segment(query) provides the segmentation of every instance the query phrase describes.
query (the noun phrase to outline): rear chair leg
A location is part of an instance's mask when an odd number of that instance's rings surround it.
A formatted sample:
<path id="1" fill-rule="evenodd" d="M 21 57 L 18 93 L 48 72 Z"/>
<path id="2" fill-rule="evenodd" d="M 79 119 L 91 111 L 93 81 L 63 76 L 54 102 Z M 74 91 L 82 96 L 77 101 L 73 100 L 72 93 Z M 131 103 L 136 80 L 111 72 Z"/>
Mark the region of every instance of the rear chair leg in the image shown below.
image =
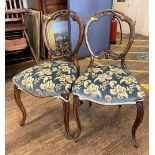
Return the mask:
<path id="1" fill-rule="evenodd" d="M 91 101 L 88 101 L 89 103 L 90 108 L 92 106 L 92 102 Z M 83 103 L 82 99 L 81 101 L 80 99 L 80 105 L 84 104 Z"/>
<path id="2" fill-rule="evenodd" d="M 83 103 L 83 101 L 80 101 L 80 105 L 84 104 Z"/>
<path id="3" fill-rule="evenodd" d="M 20 123 L 21 126 L 24 126 L 25 124 L 25 122 L 27 115 L 24 105 L 22 103 L 20 94 L 21 90 L 19 89 L 18 88 L 15 84 L 14 87 L 14 97 L 16 102 L 22 113 L 23 117 L 22 121 Z"/>
<path id="4" fill-rule="evenodd" d="M 78 109 L 77 108 L 80 103 L 79 97 L 75 95 L 73 95 L 73 110 L 74 118 L 76 122 L 78 129 L 75 137 L 74 140 L 76 143 L 78 141 L 81 133 L 81 125 L 78 114 Z"/>
<path id="5" fill-rule="evenodd" d="M 91 107 L 92 106 L 92 102 L 90 100 L 89 102 L 89 106 Z"/>
<path id="6" fill-rule="evenodd" d="M 70 134 L 69 122 L 70 108 L 70 103 L 68 102 L 64 102 L 66 101 L 62 100 L 63 105 L 64 119 L 64 123 L 65 129 L 66 137 L 69 138 Z"/>
<path id="7" fill-rule="evenodd" d="M 135 147 L 138 147 L 139 145 L 138 141 L 137 140 L 135 135 L 136 131 L 143 119 L 144 113 L 143 105 L 143 101 L 137 101 L 136 104 L 137 111 L 137 115 L 134 123 L 132 129 L 132 140 Z"/>

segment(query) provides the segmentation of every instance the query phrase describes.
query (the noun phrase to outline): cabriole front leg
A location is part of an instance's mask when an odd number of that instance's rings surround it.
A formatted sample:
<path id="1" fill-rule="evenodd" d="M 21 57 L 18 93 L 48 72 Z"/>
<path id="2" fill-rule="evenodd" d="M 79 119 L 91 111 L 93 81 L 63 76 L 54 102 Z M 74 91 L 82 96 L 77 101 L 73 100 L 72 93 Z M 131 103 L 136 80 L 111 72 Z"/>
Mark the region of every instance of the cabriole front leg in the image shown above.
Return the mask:
<path id="1" fill-rule="evenodd" d="M 76 122 L 78 130 L 77 128 L 77 132 L 74 138 L 74 140 L 76 143 L 79 139 L 81 132 L 81 124 L 79 118 L 78 111 L 77 107 L 78 109 L 78 106 L 80 103 L 79 97 L 75 95 L 73 95 L 73 110 L 74 118 Z"/>
<path id="2" fill-rule="evenodd" d="M 26 119 L 27 115 L 24 105 L 22 104 L 21 97 L 20 92 L 21 94 L 21 90 L 19 89 L 18 88 L 15 84 L 14 86 L 14 97 L 17 104 L 22 113 L 22 115 L 23 117 L 21 122 L 20 123 L 21 126 L 24 126 L 25 124 Z"/>
<path id="3" fill-rule="evenodd" d="M 139 126 L 141 123 L 143 119 L 144 113 L 143 105 L 143 101 L 137 101 L 136 104 L 137 111 L 137 115 L 134 123 L 132 129 L 132 140 L 135 147 L 138 147 L 139 145 L 138 141 L 137 141 L 136 137 L 135 133 L 136 135 L 136 131 Z"/>

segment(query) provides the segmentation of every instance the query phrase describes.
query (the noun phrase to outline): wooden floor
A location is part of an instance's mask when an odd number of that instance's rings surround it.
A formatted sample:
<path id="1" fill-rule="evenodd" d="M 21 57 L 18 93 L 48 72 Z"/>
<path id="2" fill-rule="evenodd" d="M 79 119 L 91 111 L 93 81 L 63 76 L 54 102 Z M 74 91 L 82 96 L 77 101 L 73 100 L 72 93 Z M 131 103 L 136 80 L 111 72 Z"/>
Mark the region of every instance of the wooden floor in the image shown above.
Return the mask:
<path id="1" fill-rule="evenodd" d="M 149 146 L 148 142 L 149 128 L 149 109 L 148 84 L 149 78 L 148 67 L 148 61 L 138 59 L 136 52 L 148 52 L 148 37 L 137 35 L 133 47 L 127 56 L 127 60 L 133 60 L 126 63 L 129 69 L 136 78 L 137 78 L 144 88 L 146 94 L 144 106 L 145 113 L 142 123 L 137 131 L 137 137 L 141 146 L 137 149 L 133 147 L 131 139 L 131 130 L 136 114 L 136 110 L 135 105 L 126 105 L 119 109 L 117 106 L 105 106 L 94 104 L 90 109 L 87 102 L 79 107 L 79 112 L 82 125 L 82 132 L 80 141 L 76 143 L 72 140 L 67 140 L 64 135 L 63 117 L 62 110 L 62 105 L 59 99 L 53 98 L 36 98 L 27 93 L 22 92 L 22 99 L 28 114 L 25 127 L 18 126 L 21 119 L 21 113 L 14 100 L 13 93 L 13 86 L 11 78 L 6 78 L 6 152 L 7 155 L 78 155 L 142 155 L 148 155 Z M 12 68 L 6 67 L 6 74 L 11 73 L 16 73 L 28 67 L 27 63 Z M 74 134 L 76 130 L 76 125 L 73 118 L 72 111 L 72 101 L 71 103 L 71 108 L 70 125 L 72 134 Z M 88 58 L 80 61 L 80 64 L 83 72 L 89 63 Z M 111 63 L 118 63 L 120 62 L 106 61 L 103 60 L 99 62 L 97 61 L 94 63 L 100 63 L 104 64 Z M 124 47 L 112 47 L 119 51 Z M 125 39 L 123 43 L 127 43 Z"/>

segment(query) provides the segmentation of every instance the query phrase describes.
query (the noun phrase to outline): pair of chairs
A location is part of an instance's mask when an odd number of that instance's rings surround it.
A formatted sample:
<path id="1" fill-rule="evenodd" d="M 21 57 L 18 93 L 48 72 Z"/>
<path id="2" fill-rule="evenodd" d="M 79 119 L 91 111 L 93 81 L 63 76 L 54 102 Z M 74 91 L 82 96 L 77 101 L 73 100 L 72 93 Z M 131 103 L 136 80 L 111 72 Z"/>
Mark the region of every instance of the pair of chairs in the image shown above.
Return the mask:
<path id="1" fill-rule="evenodd" d="M 91 103 L 93 102 L 104 105 L 116 105 L 135 104 L 137 108 L 137 116 L 132 129 L 132 138 L 134 146 L 138 148 L 138 143 L 135 136 L 136 131 L 142 120 L 144 112 L 143 107 L 144 93 L 137 81 L 127 70 L 125 64 L 125 57 L 131 46 L 133 42 L 135 34 L 134 26 L 135 26 L 132 20 L 121 12 L 114 10 L 104 10 L 96 13 L 94 18 L 90 18 L 86 24 L 85 29 L 83 23 L 81 19 L 77 16 L 75 12 L 67 10 L 61 10 L 54 13 L 47 18 L 44 23 L 43 28 L 43 35 L 44 41 L 50 56 L 61 56 L 67 59 L 61 60 L 53 59 L 47 62 L 35 66 L 25 70 L 17 75 L 13 78 L 14 86 L 14 91 L 15 99 L 23 115 L 23 118 L 21 122 L 21 126 L 25 125 L 26 115 L 27 117 L 26 111 L 20 97 L 20 89 L 28 92 L 35 96 L 46 97 L 57 97 L 61 99 L 63 106 L 64 118 L 65 132 L 68 138 L 70 134 L 69 123 L 70 103 L 70 93 L 73 92 L 73 105 L 74 117 L 78 127 L 77 132 L 75 138 L 76 143 L 79 139 L 81 131 L 81 127 L 80 120 L 78 114 L 78 106 L 83 100 L 87 100 Z M 127 46 L 122 54 L 117 54 L 109 50 L 105 51 L 95 54 L 89 44 L 88 35 L 89 26 L 90 26 L 92 22 L 97 21 L 104 16 L 114 16 L 118 17 L 121 21 L 125 21 L 129 24 L 130 32 L 129 40 Z M 79 38 L 75 49 L 71 52 L 65 50 L 53 51 L 49 43 L 48 37 L 47 26 L 49 22 L 61 16 L 71 16 L 73 20 L 78 22 L 79 28 Z M 80 68 L 77 57 L 79 49 L 83 40 L 84 34 L 85 32 L 85 37 L 86 43 L 91 55 L 91 59 L 90 64 L 88 68 L 84 73 L 85 74 L 80 75 Z M 122 67 L 112 65 L 104 66 L 94 64 L 94 58 L 101 59 L 111 59 L 116 60 L 121 59 L 121 63 Z"/>

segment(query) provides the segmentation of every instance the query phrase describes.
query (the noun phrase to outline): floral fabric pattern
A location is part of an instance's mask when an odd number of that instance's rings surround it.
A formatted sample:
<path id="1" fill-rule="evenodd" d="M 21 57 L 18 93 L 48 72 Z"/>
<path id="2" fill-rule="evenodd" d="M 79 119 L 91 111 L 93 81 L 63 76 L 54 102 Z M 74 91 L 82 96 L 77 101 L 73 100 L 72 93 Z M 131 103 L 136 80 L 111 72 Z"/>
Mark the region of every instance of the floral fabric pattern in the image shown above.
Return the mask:
<path id="1" fill-rule="evenodd" d="M 97 103 L 110 105 L 117 104 L 133 104 L 137 103 L 134 101 L 139 100 L 143 100 L 144 98 L 144 92 L 140 86 L 139 85 L 137 81 L 128 71 L 113 65 L 104 66 L 100 66 L 96 65 L 96 66 L 91 67 L 82 75 L 77 79 L 73 87 L 73 94 L 77 95 L 81 98 L 79 99 L 84 99 L 97 102 Z"/>
<path id="2" fill-rule="evenodd" d="M 20 89 L 24 90 L 36 96 L 40 96 L 44 97 L 49 96 L 58 96 L 62 98 L 64 98 L 60 95 L 65 94 L 67 94 L 71 92 L 72 86 L 74 83 L 77 77 L 77 70 L 73 63 L 74 62 L 60 61 L 56 61 L 54 60 L 50 62 L 46 62 L 42 64 L 29 68 L 25 70 L 13 77 L 13 81 L 16 86 Z"/>

